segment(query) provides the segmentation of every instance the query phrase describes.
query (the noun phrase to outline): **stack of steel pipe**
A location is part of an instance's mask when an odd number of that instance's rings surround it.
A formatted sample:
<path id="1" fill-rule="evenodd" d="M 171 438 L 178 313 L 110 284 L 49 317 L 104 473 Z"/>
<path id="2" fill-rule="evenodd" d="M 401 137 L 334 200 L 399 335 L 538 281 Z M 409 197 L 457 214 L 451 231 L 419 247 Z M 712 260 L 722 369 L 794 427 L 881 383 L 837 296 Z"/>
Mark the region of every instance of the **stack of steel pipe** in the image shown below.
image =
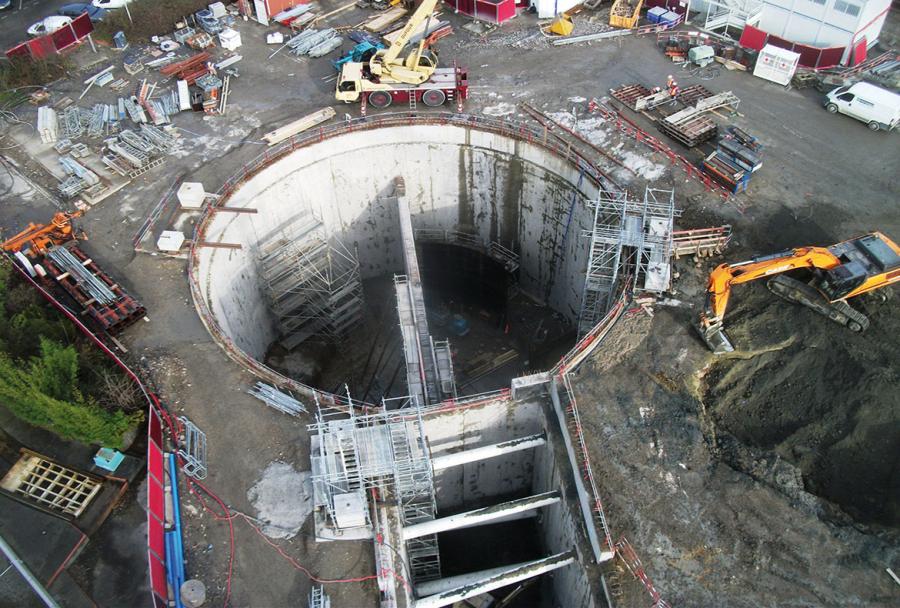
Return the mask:
<path id="1" fill-rule="evenodd" d="M 282 412 L 296 417 L 302 413 L 306 413 L 307 409 L 298 401 L 294 399 L 289 395 L 280 391 L 274 387 L 259 381 L 257 381 L 255 385 L 248 390 L 248 393 L 264 402 L 269 406 Z"/>
<path id="2" fill-rule="evenodd" d="M 71 275 L 88 295 L 98 303 L 102 305 L 108 305 L 114 303 L 118 297 L 101 280 L 86 269 L 80 260 L 75 257 L 66 247 L 56 247 L 48 251 L 47 256 L 60 268 Z"/>

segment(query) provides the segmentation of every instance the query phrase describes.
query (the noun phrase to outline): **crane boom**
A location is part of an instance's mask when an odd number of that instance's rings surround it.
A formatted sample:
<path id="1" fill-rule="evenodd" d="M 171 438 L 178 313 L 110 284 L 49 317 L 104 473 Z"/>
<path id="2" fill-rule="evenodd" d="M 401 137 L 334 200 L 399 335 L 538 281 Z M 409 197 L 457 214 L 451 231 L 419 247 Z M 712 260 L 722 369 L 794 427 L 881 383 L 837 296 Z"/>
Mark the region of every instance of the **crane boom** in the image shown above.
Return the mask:
<path id="1" fill-rule="evenodd" d="M 43 253 L 50 244 L 60 244 L 74 238 L 74 231 L 70 221 L 84 214 L 80 210 L 71 213 L 67 212 L 56 212 L 49 224 L 37 224 L 31 223 L 22 231 L 0 245 L 4 251 L 11 253 L 18 252 L 30 245 L 31 254 Z"/>
<path id="2" fill-rule="evenodd" d="M 844 300 L 900 281 L 900 247 L 881 232 L 874 232 L 827 247 L 801 247 L 733 264 L 722 264 L 711 272 L 707 283 L 706 302 L 700 321 L 701 334 L 711 349 L 718 354 L 732 351 L 733 347 L 722 329 L 723 321 L 733 286 L 770 276 L 769 287 L 774 293 L 791 301 L 803 304 L 856 331 L 863 331 L 869 322 L 864 315 L 850 307 Z M 815 271 L 814 280 L 808 284 L 780 275 L 796 269 L 807 269 Z"/>
<path id="3" fill-rule="evenodd" d="M 420 24 L 430 18 L 438 1 L 436 0 L 423 0 L 402 29 L 399 35 L 390 46 L 384 52 L 381 60 L 383 64 L 388 65 L 396 63 L 403 49 L 407 44 Z"/>

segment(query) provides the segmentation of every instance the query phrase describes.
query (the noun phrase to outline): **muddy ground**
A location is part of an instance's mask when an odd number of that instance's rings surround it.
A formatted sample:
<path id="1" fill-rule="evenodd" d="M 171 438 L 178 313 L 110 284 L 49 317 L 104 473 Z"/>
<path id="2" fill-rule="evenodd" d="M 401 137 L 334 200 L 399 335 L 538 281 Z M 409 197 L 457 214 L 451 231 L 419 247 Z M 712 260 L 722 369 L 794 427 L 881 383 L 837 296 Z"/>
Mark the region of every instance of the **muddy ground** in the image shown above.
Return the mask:
<path id="1" fill-rule="evenodd" d="M 744 356 L 714 361 L 692 328 L 697 308 L 658 308 L 652 320 L 640 313 L 622 321 L 595 358 L 574 379 L 596 473 L 614 535 L 629 537 L 663 597 L 673 605 L 697 607 L 892 606 L 900 603 L 900 590 L 883 571 L 889 565 L 900 572 L 897 537 L 898 453 L 897 341 L 900 312 L 896 293 L 886 302 L 857 302 L 873 319 L 869 332 L 859 337 L 806 310 L 773 298 L 761 283 L 737 288 L 725 325 Z M 213 189 L 260 151 L 259 135 L 296 117 L 334 103 L 328 61 L 295 61 L 283 55 L 268 61 L 262 26 L 241 22 L 245 56 L 226 118 L 177 117 L 184 140 L 184 153 L 91 210 L 81 225 L 92 237 L 83 248 L 145 304 L 151 315 L 122 336 L 135 363 L 147 369 L 175 414 L 186 414 L 208 434 L 210 473 L 205 483 L 235 510 L 262 518 L 249 494 L 272 465 L 290 464 L 298 474 L 310 470 L 308 418 L 296 420 L 266 408 L 245 393 L 255 378 L 227 357 L 198 320 L 187 286 L 184 261 L 134 253 L 130 240 L 167 188 L 184 175 Z M 826 114 L 815 91 L 787 90 L 740 73 L 724 71 L 706 86 L 715 91 L 733 90 L 741 99 L 740 113 L 727 118 L 765 141 L 765 163 L 746 194 L 726 204 L 671 167 L 657 155 L 644 175 L 656 187 L 675 188 L 682 229 L 732 223 L 736 237 L 723 259 L 679 262 L 675 298 L 698 307 L 706 273 L 716 264 L 801 245 L 827 245 L 876 228 L 900 239 L 898 134 L 872 134 L 859 122 Z M 472 84 L 466 112 L 522 119 L 516 104 L 524 100 L 554 114 L 574 110 L 585 119 L 588 100 L 626 82 L 661 83 L 674 68 L 649 38 L 551 48 L 542 42 L 532 17 L 523 15 L 484 39 L 456 27 L 455 37 L 441 43 L 444 58 L 468 65 Z M 222 605 L 230 574 L 232 606 L 301 605 L 312 583 L 297 564 L 320 576 L 338 579 L 372 575 L 371 544 L 312 542 L 310 520 L 292 539 L 271 541 L 296 562 L 290 564 L 241 518 L 234 520 L 234 563 L 228 523 L 214 519 L 194 495 L 184 494 L 187 571 L 206 582 L 210 604 Z M 56 201 L 15 178 L 0 203 L 3 227 L 14 230 L 52 215 Z M 334 606 L 372 606 L 377 593 L 372 582 L 329 585 Z M 94 58 L 83 48 L 74 57 L 84 69 L 78 78 L 54 85 L 54 95 L 79 96 L 83 80 L 117 58 Z M 20 148 L 3 151 L 29 178 L 49 189 L 56 185 Z M 623 575 L 616 607 L 650 606 L 647 594 Z M 143 558 L 121 567 L 135 581 L 146 577 Z M 645 151 L 628 142 L 622 154 L 641 159 Z M 362 17 L 352 10 L 340 19 L 348 26 Z M 620 145 L 611 128 L 608 132 L 607 149 Z M 82 569 L 102 573 L 93 558 Z M 86 99 L 109 100 L 95 89 Z M 645 184 L 638 180 L 628 185 L 639 194 Z M 640 117 L 633 117 L 654 134 L 656 128 Z M 340 105 L 338 117 L 357 108 Z M 679 74 L 683 86 L 699 83 Z M 324 11 L 340 3 L 323 0 Z"/>

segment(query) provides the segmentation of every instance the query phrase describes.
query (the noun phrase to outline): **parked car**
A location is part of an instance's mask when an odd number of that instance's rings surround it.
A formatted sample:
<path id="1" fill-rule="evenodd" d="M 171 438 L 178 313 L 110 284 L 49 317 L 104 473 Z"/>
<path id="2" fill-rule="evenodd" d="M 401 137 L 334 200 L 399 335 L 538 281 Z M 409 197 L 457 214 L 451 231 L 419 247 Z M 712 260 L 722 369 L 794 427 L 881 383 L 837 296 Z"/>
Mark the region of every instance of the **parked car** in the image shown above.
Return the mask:
<path id="1" fill-rule="evenodd" d="M 827 94 L 824 104 L 827 111 L 834 114 L 839 112 L 865 122 L 872 131 L 885 130 L 890 131 L 900 126 L 900 95 L 894 93 L 865 82 L 861 82 L 848 86 L 841 87 Z"/>
<path id="2" fill-rule="evenodd" d="M 9 8 L 12 4 L 12 0 L 0 0 L 0 10 L 3 10 Z"/>
<path id="3" fill-rule="evenodd" d="M 73 21 L 70 17 L 55 15 L 47 17 L 40 21 L 30 26 L 27 30 L 27 34 L 31 37 L 37 37 L 52 33 L 66 26 Z"/>
<path id="4" fill-rule="evenodd" d="M 211 10 L 207 9 L 203 9 L 194 14 L 198 25 L 207 33 L 211 35 L 215 35 L 219 33 L 224 29 L 219 19 L 215 18 Z"/>
<path id="5" fill-rule="evenodd" d="M 64 5 L 57 10 L 59 15 L 67 16 L 75 19 L 83 13 L 88 13 L 90 19 L 93 23 L 97 23 L 103 20 L 108 12 L 105 9 L 96 7 L 87 3 L 76 3 Z"/>
<path id="6" fill-rule="evenodd" d="M 135 0 L 93 0 L 92 3 L 93 7 L 102 8 L 107 10 L 116 9 L 120 9 L 125 7 L 126 3 L 130 3 Z"/>

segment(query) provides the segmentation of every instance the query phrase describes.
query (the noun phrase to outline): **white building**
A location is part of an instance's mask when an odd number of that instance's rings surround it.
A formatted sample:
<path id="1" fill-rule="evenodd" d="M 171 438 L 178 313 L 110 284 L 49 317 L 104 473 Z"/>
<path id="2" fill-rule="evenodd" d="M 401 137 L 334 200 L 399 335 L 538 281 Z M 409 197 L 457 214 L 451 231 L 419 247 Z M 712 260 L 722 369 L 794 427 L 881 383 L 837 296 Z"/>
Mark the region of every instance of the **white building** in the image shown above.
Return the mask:
<path id="1" fill-rule="evenodd" d="M 853 47 L 865 36 L 867 46 L 871 47 L 877 40 L 893 0 L 762 0 L 764 6 L 758 27 L 768 33 L 796 43 L 820 47 Z"/>

